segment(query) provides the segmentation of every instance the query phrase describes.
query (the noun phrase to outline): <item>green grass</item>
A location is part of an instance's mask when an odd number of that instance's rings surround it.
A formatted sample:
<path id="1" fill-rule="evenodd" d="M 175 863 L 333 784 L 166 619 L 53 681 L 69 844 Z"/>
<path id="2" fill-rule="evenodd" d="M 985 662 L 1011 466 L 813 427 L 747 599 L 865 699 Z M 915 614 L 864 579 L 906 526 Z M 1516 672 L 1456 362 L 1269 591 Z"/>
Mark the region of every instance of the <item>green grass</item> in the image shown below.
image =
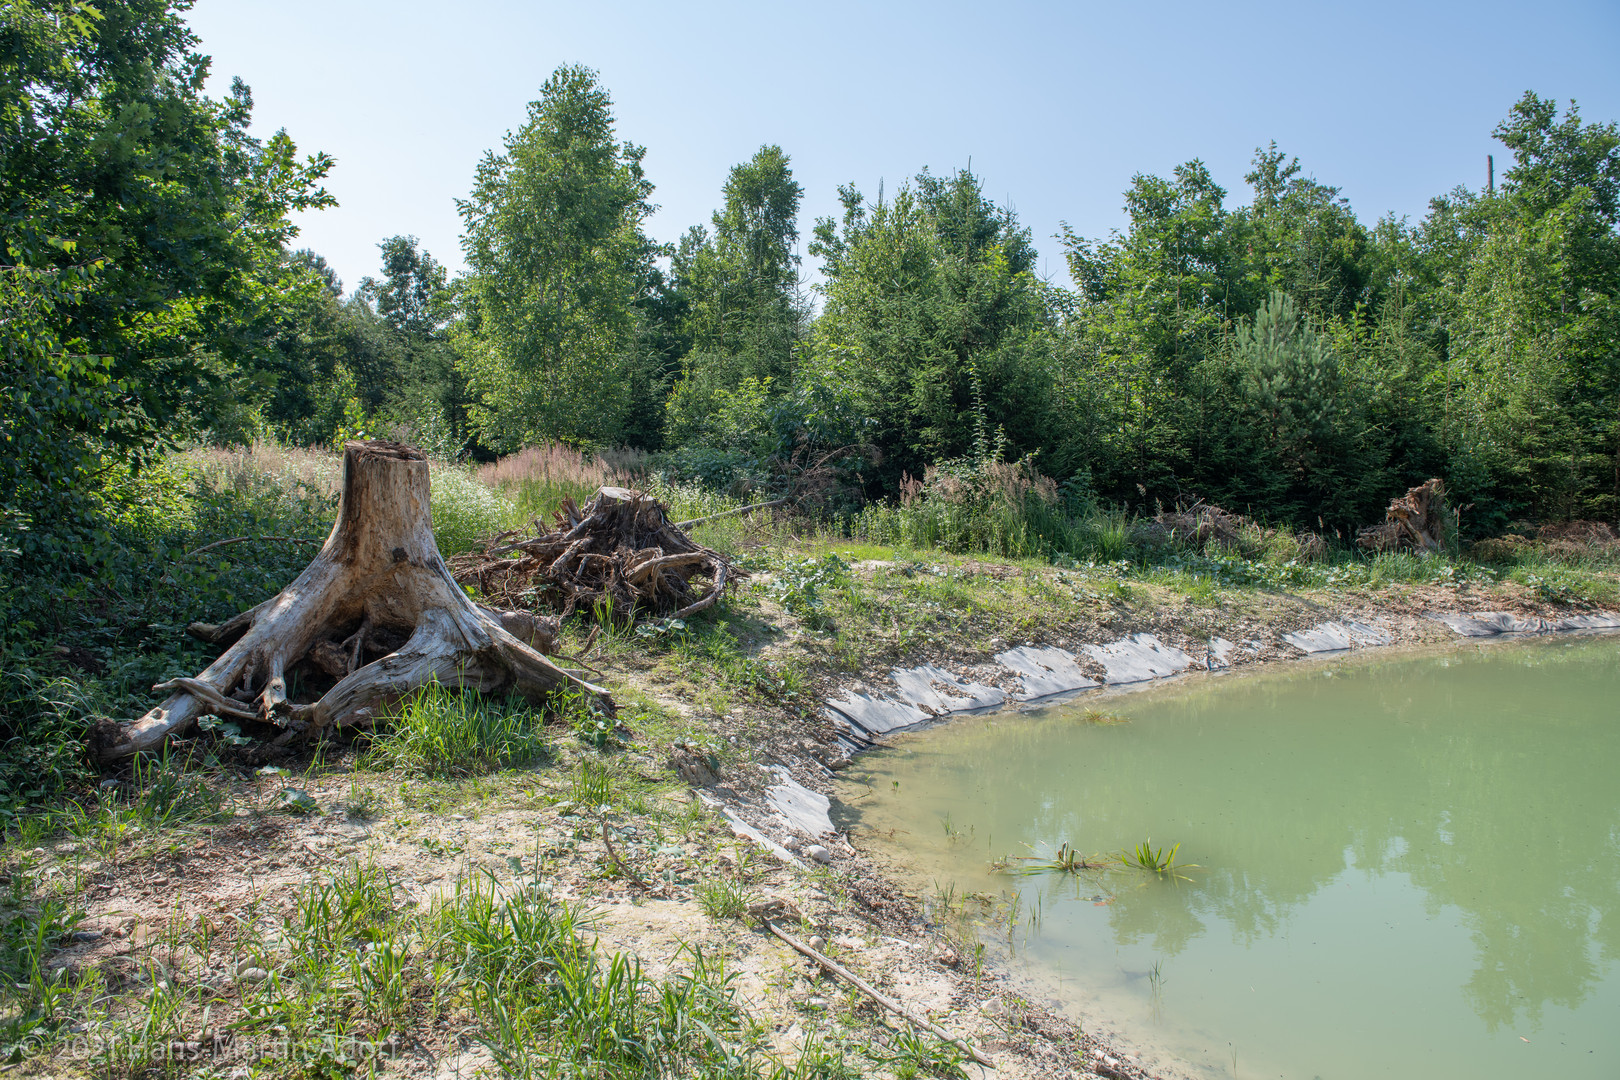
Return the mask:
<path id="1" fill-rule="evenodd" d="M 409 775 L 440 779 L 470 776 L 498 769 L 528 766 L 548 759 L 552 751 L 550 736 L 545 731 L 543 714 L 519 699 L 493 700 L 471 691 L 464 691 L 433 683 L 409 694 L 378 719 L 379 730 L 363 757 L 365 767 L 380 770 L 399 768 Z"/>
<path id="2" fill-rule="evenodd" d="M 437 464 L 432 467 L 430 499 L 434 536 L 441 553 L 447 556 L 478 547 L 495 535 L 507 529 L 522 527 L 528 520 L 521 506 L 503 494 L 478 481 L 470 470 L 458 466 Z"/>
<path id="3" fill-rule="evenodd" d="M 701 909 L 710 917 L 716 919 L 730 919 L 741 918 L 745 915 L 754 897 L 744 884 L 719 876 L 702 881 L 695 890 L 695 897 Z"/>

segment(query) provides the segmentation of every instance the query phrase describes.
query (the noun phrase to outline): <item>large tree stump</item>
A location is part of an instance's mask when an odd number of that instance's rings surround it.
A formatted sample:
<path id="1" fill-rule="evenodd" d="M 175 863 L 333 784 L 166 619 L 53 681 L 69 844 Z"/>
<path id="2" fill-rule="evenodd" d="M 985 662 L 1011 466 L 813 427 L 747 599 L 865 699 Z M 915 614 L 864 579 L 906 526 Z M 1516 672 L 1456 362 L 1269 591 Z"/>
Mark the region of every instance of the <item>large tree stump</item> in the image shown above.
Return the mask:
<path id="1" fill-rule="evenodd" d="M 372 709 L 433 680 L 486 692 L 512 691 L 536 702 L 565 687 L 576 686 L 595 696 L 611 713 L 614 705 L 607 691 L 550 662 L 512 631 L 531 641 L 548 636 L 531 616 L 475 605 L 451 576 L 435 545 L 429 506 L 429 469 L 422 453 L 397 443 L 375 441 L 346 443 L 341 501 L 336 523 L 318 555 L 292 584 L 274 597 L 220 625 L 192 624 L 191 633 L 229 649 L 196 677 L 157 684 L 153 689 L 174 691 L 167 700 L 128 727 L 107 724 L 92 733 L 93 750 L 105 761 L 152 749 L 205 715 L 264 721 L 285 729 L 285 738 L 372 720 Z M 301 702 L 289 698 L 288 678 L 296 668 L 301 686 L 318 688 L 316 700 Z"/>

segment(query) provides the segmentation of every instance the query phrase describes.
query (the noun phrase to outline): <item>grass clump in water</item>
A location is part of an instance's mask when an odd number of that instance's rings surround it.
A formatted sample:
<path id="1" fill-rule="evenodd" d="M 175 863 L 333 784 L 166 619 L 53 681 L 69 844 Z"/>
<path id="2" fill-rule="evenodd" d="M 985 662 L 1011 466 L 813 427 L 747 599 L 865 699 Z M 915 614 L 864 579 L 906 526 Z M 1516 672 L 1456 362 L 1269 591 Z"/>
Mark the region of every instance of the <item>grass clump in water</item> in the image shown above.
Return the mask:
<path id="1" fill-rule="evenodd" d="M 1111 864 L 1099 855 L 1086 856 L 1076 849 L 1065 843 L 1060 845 L 1056 853 L 1050 856 L 1035 855 L 1019 857 L 1017 861 L 1020 865 L 1010 868 L 1013 873 L 1028 875 L 1043 873 L 1077 873 L 1083 870 L 1105 869 Z"/>
<path id="2" fill-rule="evenodd" d="M 408 695 L 385 717 L 386 729 L 375 737 L 366 756 L 367 764 L 377 769 L 401 768 L 409 775 L 439 779 L 463 777 L 502 768 L 521 767 L 548 759 L 551 750 L 542 715 L 519 699 L 493 700 L 433 682 Z"/>
<path id="3" fill-rule="evenodd" d="M 1163 876 L 1180 876 L 1177 871 L 1193 867 L 1197 864 L 1178 864 L 1175 860 L 1181 845 L 1178 843 L 1167 848 L 1163 847 L 1155 848 L 1149 836 L 1145 841 L 1122 853 L 1120 859 L 1123 865 Z"/>

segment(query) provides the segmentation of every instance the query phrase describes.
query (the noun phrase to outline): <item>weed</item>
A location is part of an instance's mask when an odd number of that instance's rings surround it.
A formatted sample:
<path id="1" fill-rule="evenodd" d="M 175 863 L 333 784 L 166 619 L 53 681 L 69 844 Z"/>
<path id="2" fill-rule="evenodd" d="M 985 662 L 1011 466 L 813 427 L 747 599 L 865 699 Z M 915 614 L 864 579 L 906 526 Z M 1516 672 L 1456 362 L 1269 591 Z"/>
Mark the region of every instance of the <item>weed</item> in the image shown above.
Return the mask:
<path id="1" fill-rule="evenodd" d="M 358 782 L 351 782 L 349 794 L 342 806 L 345 816 L 351 820 L 364 822 L 372 820 L 378 816 L 386 805 L 386 800 L 377 790 L 369 786 L 361 787 Z"/>
<path id="2" fill-rule="evenodd" d="M 742 884 L 723 877 L 715 877 L 700 883 L 695 892 L 699 905 L 706 914 L 715 919 L 740 918 L 746 915 L 752 896 Z"/>
<path id="3" fill-rule="evenodd" d="M 886 1054 L 879 1052 L 875 1057 L 890 1068 L 897 1080 L 914 1080 L 919 1077 L 955 1078 L 969 1080 L 963 1064 L 967 1059 L 959 1047 L 905 1028 L 889 1034 L 890 1051 Z"/>
<path id="4" fill-rule="evenodd" d="M 600 708 L 594 696 L 583 690 L 570 688 L 553 695 L 553 703 L 559 716 L 581 742 L 600 750 L 619 746 L 618 722 Z"/>
<path id="5" fill-rule="evenodd" d="M 66 967 L 47 969 L 44 963 L 83 918 L 83 912 L 55 898 L 40 900 L 33 895 L 31 867 L 26 862 L 13 868 L 8 891 L 0 895 L 0 978 L 5 982 L 0 997 L 6 1006 L 0 1020 L 0 1047 L 13 1056 L 25 1042 L 36 1046 L 48 1042 L 68 1019 L 70 1007 L 95 989 L 95 975 L 72 976 Z"/>
<path id="6" fill-rule="evenodd" d="M 1009 872 L 1021 875 L 1030 875 L 1044 873 L 1064 873 L 1073 874 L 1085 870 L 1104 869 L 1110 864 L 1100 856 L 1094 855 L 1088 857 L 1063 842 L 1053 856 L 1032 855 L 1020 857 L 1016 860 L 1020 865 L 1010 868 Z"/>
<path id="7" fill-rule="evenodd" d="M 568 797 L 578 806 L 585 808 L 598 808 L 610 805 L 614 800 L 614 778 L 612 772 L 606 765 L 590 760 L 581 760 L 572 779 Z"/>
<path id="8" fill-rule="evenodd" d="M 468 776 L 493 769 L 529 765 L 547 758 L 551 751 L 542 716 L 518 698 L 499 702 L 433 682 L 407 695 L 382 718 L 386 726 L 373 740 L 363 762 L 368 767 L 382 769 L 400 767 L 409 775 L 439 778 Z"/>
<path id="9" fill-rule="evenodd" d="M 832 620 L 826 609 L 822 590 L 838 587 L 850 590 L 849 565 L 836 554 L 829 554 L 818 560 L 806 559 L 789 560 L 778 570 L 773 587 L 778 600 L 786 610 L 811 630 L 822 631 L 831 628 Z"/>

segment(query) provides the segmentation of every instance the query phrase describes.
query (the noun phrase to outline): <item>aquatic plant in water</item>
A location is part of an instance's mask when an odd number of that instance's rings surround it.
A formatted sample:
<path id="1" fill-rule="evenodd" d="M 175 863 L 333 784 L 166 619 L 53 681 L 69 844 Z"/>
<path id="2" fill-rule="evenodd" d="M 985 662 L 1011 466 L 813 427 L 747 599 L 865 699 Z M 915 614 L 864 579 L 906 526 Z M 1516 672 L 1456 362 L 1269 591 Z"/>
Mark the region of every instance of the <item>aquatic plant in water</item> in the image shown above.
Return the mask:
<path id="1" fill-rule="evenodd" d="M 1009 865 L 1001 868 L 1013 873 L 1024 875 L 1043 873 L 1077 873 L 1082 870 L 1099 870 L 1109 867 L 1109 861 L 1097 855 L 1084 856 L 1076 849 L 1064 842 L 1053 856 L 1034 855 L 1017 857 L 1018 866 Z"/>
<path id="2" fill-rule="evenodd" d="M 1134 848 L 1121 853 L 1120 860 L 1126 866 L 1151 872 L 1161 876 L 1179 876 L 1178 870 L 1195 867 L 1197 864 L 1177 864 L 1176 857 L 1181 845 L 1178 843 L 1168 848 L 1154 848 L 1150 837 Z"/>

